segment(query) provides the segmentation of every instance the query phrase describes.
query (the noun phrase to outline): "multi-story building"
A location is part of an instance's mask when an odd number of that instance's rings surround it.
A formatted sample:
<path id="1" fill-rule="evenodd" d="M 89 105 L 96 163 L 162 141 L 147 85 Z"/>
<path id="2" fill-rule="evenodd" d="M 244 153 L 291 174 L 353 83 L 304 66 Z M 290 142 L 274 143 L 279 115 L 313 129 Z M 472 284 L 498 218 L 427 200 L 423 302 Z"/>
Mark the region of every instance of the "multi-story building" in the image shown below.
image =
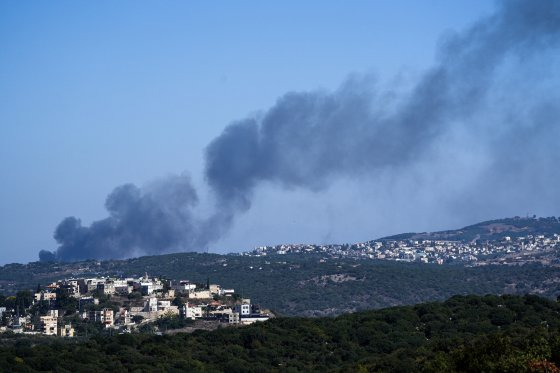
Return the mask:
<path id="1" fill-rule="evenodd" d="M 106 295 L 110 295 L 115 294 L 115 287 L 113 281 L 109 280 L 105 280 L 107 281 L 97 283 L 97 291 L 101 293 Z"/>
<path id="2" fill-rule="evenodd" d="M 103 321 L 106 327 L 110 327 L 114 325 L 114 313 L 113 309 L 108 308 L 104 308 L 102 312 L 103 312 L 103 316 L 104 320 Z"/>
<path id="3" fill-rule="evenodd" d="M 75 335 L 75 331 L 71 324 L 67 324 L 59 328 L 58 332 L 58 336 L 67 337 L 74 337 Z"/>
<path id="4" fill-rule="evenodd" d="M 228 323 L 231 324 L 239 324 L 240 322 L 240 314 L 236 312 L 233 312 L 228 314 Z"/>
<path id="5" fill-rule="evenodd" d="M 58 326 L 57 328 L 58 320 L 58 310 L 50 310 L 47 316 L 40 316 L 40 324 L 39 329 L 43 334 L 48 335 L 58 335 Z"/>
<path id="6" fill-rule="evenodd" d="M 251 308 L 250 299 L 243 299 L 242 304 L 237 304 L 234 309 L 234 311 L 243 317 L 243 316 L 247 316 L 251 314 Z"/>
<path id="7" fill-rule="evenodd" d="M 114 324 L 114 312 L 113 310 L 109 308 L 105 308 L 105 309 L 98 311 L 90 311 L 90 312 L 86 314 L 89 321 L 92 322 L 97 322 L 102 323 L 107 327 L 112 327 Z"/>
<path id="8" fill-rule="evenodd" d="M 192 305 L 187 302 L 183 307 L 183 311 L 182 312 L 185 318 L 194 319 L 203 317 L 203 313 L 202 308 L 203 307 L 199 306 Z"/>
<path id="9" fill-rule="evenodd" d="M 52 302 L 56 301 L 57 296 L 56 293 L 57 292 L 48 292 L 42 291 L 34 294 L 34 298 L 35 302 L 44 301 Z"/>
<path id="10" fill-rule="evenodd" d="M 193 284 L 192 284 L 188 281 L 183 280 L 178 282 L 172 282 L 171 287 L 179 293 L 183 294 L 187 294 L 195 291 L 197 285 Z"/>

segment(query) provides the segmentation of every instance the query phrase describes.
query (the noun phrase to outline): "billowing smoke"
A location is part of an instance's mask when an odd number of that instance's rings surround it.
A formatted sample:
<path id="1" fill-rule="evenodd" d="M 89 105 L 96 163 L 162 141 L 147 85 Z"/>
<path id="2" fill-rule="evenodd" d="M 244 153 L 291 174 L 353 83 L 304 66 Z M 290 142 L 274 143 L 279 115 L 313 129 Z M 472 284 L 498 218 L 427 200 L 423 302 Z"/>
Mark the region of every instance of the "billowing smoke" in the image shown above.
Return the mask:
<path id="1" fill-rule="evenodd" d="M 188 177 L 183 175 L 169 177 L 150 184 L 142 189 L 132 184 L 126 184 L 115 188 L 106 200 L 105 206 L 109 213 L 109 217 L 93 223 L 88 227 L 82 226 L 80 220 L 74 217 L 65 218 L 56 228 L 54 237 L 60 245 L 55 253 L 40 251 L 40 260 L 52 260 L 56 258 L 64 260 L 78 260 L 88 258 L 119 258 L 147 252 L 158 253 L 167 250 L 181 250 L 186 247 L 204 248 L 206 243 L 198 232 L 201 232 L 203 222 L 196 220 L 192 215 L 191 211 L 198 201 L 198 197 Z"/>
<path id="2" fill-rule="evenodd" d="M 259 115 L 233 122 L 206 149 L 206 179 L 217 200 L 216 212 L 203 219 L 192 212 L 198 198 L 186 177 L 172 177 L 143 190 L 129 184 L 119 187 L 108 197 L 106 205 L 110 217 L 83 228 L 77 218 L 66 218 L 56 229 L 55 238 L 60 245 L 54 253 L 42 251 L 41 259 L 75 260 L 85 258 L 123 257 L 139 253 L 157 253 L 172 250 L 201 250 L 227 230 L 237 213 L 249 210 L 255 189 L 265 181 L 289 188 L 303 188 L 314 191 L 326 190 L 333 181 L 342 178 L 375 178 L 381 175 L 399 175 L 421 168 L 425 174 L 442 173 L 441 182 L 453 183 L 460 179 L 445 175 L 473 173 L 467 185 L 454 195 L 453 207 L 457 210 L 492 207 L 492 202 L 520 199 L 538 189 L 543 200 L 558 202 L 555 191 L 560 187 L 559 177 L 551 176 L 559 160 L 557 140 L 559 134 L 558 79 L 560 28 L 560 2 L 553 0 L 510 0 L 501 2 L 495 14 L 478 22 L 463 33 L 448 35 L 441 44 L 436 65 L 428 71 L 405 93 L 376 86 L 370 79 L 353 75 L 334 92 L 292 92 L 281 97 L 273 107 Z M 454 162 L 454 143 L 465 149 L 464 142 L 485 158 L 472 169 L 459 169 L 466 162 Z"/>
<path id="3" fill-rule="evenodd" d="M 335 92 L 288 93 L 279 99 L 275 106 L 268 110 L 260 120 L 250 118 L 230 125 L 207 149 L 207 175 L 209 183 L 225 198 L 237 200 L 247 207 L 254 187 L 263 181 L 279 182 L 284 185 L 316 189 L 329 185 L 329 180 L 338 176 L 353 176 L 374 173 L 382 169 L 409 165 L 438 140 L 439 136 L 457 121 L 467 121 L 484 110 L 498 74 L 498 68 L 512 58 L 528 58 L 558 44 L 560 40 L 560 3 L 555 1 L 504 1 L 501 11 L 492 17 L 478 23 L 463 34 L 447 37 L 440 50 L 439 64 L 426 73 L 408 95 L 389 101 L 384 93 L 375 91 L 369 80 L 350 79 Z"/>

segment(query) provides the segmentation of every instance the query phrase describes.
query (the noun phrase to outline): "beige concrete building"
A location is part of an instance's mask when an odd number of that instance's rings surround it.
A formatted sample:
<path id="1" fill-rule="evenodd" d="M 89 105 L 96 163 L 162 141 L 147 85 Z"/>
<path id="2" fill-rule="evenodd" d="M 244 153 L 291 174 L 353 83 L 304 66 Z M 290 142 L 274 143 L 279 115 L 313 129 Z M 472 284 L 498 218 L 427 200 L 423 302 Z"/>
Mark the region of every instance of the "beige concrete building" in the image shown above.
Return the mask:
<path id="1" fill-rule="evenodd" d="M 43 316 L 40 317 L 40 332 L 46 335 L 58 335 L 58 326 L 57 328 L 58 317 L 52 314 L 51 315 Z"/>
<path id="2" fill-rule="evenodd" d="M 67 337 L 74 337 L 75 335 L 75 331 L 71 324 L 67 324 L 62 327 L 60 327 L 58 332 L 58 336 Z"/>
<path id="3" fill-rule="evenodd" d="M 196 291 L 189 294 L 189 298 L 194 299 L 211 299 L 212 297 L 212 295 L 210 291 L 208 290 L 204 290 L 200 291 Z"/>

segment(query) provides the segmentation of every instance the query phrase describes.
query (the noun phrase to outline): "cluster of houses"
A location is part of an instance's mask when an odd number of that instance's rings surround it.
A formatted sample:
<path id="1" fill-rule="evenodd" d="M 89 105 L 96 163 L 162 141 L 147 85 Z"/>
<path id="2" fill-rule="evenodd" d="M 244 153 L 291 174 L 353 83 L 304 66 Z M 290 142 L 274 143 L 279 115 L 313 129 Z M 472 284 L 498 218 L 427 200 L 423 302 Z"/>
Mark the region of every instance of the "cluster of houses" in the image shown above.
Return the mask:
<path id="1" fill-rule="evenodd" d="M 482 242 L 474 241 L 470 242 L 441 240 L 381 240 L 354 244 L 334 245 L 316 245 L 300 244 L 256 247 L 253 251 L 241 254 L 248 256 L 258 256 L 292 254 L 319 254 L 324 257 L 333 258 L 374 259 L 442 264 L 453 262 L 475 263 L 491 260 L 497 264 L 506 263 L 506 261 L 495 261 L 494 256 L 499 255 L 532 254 L 554 251 L 560 248 L 560 234 L 551 234 L 549 235 L 530 235 L 514 238 L 506 236 L 499 240 Z"/>
<path id="2" fill-rule="evenodd" d="M 95 323 L 105 328 L 111 328 L 123 331 L 130 331 L 143 324 L 153 322 L 164 317 L 177 317 L 194 320 L 203 319 L 232 325 L 253 323 L 259 321 L 266 321 L 270 315 L 261 311 L 259 307 L 248 299 L 242 299 L 235 294 L 234 289 L 226 289 L 217 284 L 200 285 L 186 281 L 172 281 L 146 276 L 139 278 L 91 278 L 67 279 L 54 282 L 34 293 L 32 304 L 25 310 L 19 308 L 8 310 L 4 307 L 0 307 L 0 318 L 7 313 L 11 315 L 0 331 L 10 330 L 17 333 L 23 333 L 53 335 L 72 337 L 76 335 L 76 331 L 69 319 L 87 323 Z M 74 300 L 75 310 L 61 309 L 62 298 Z M 42 306 L 41 315 L 36 315 L 38 305 Z"/>
<path id="3" fill-rule="evenodd" d="M 7 323 L 7 325 L 0 327 L 0 332 L 11 331 L 16 333 L 37 334 L 71 337 L 75 337 L 75 331 L 71 324 L 67 323 L 61 323 L 62 319 L 59 317 L 59 313 L 57 309 L 49 309 L 46 315 L 42 315 L 35 319 L 32 315 L 20 315 L 19 311 L 10 310 L 5 307 L 0 307 L 0 317 L 2 317 L 8 313 L 12 314 Z"/>

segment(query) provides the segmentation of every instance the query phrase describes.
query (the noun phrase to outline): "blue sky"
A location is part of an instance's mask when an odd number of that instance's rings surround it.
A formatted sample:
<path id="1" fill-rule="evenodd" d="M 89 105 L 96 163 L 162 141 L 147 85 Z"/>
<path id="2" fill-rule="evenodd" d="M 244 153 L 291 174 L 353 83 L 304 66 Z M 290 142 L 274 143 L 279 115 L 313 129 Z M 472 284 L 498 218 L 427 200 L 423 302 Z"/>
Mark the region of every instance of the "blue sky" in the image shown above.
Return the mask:
<path id="1" fill-rule="evenodd" d="M 77 215 L 86 223 L 106 216 L 103 204 L 107 194 L 117 185 L 128 182 L 139 184 L 173 173 L 189 172 L 197 185 L 203 187 L 203 150 L 231 121 L 270 107 L 284 92 L 336 88 L 350 73 L 371 74 L 384 81 L 420 73 L 432 64 L 440 36 L 465 27 L 493 10 L 494 3 L 486 0 L 450 1 L 289 1 L 277 2 L 95 1 L 3 1 L 0 8 L 0 263 L 36 261 L 38 249 L 54 249 L 53 230 L 63 217 Z M 210 250 L 219 252 L 251 248 L 255 244 L 290 242 L 295 240 L 322 241 L 366 240 L 382 234 L 397 233 L 390 225 L 368 229 L 344 218 L 339 209 L 352 208 L 351 196 L 334 191 L 327 195 L 332 205 L 307 193 L 290 195 L 290 191 L 268 190 L 258 195 L 249 214 Z M 290 211 L 304 203 L 326 215 L 312 226 L 293 219 Z M 442 223 L 421 222 L 417 228 L 411 222 L 406 226 L 412 230 L 441 228 Z M 324 230 L 325 221 L 342 227 L 333 234 Z M 265 228 L 255 222 L 268 222 Z"/>

